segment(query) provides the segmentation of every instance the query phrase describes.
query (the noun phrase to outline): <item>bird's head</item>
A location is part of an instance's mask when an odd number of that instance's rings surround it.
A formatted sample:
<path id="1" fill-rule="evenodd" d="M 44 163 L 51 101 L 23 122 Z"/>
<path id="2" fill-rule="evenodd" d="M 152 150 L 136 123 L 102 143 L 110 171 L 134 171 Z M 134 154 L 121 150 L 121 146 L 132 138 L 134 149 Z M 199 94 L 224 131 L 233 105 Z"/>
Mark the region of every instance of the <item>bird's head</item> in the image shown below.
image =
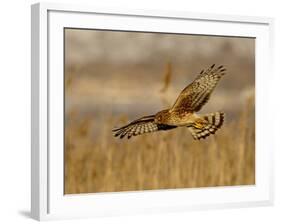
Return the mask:
<path id="1" fill-rule="evenodd" d="M 161 123 L 165 123 L 166 118 L 167 116 L 168 110 L 163 110 L 159 112 L 155 115 L 155 122 L 161 124 Z"/>

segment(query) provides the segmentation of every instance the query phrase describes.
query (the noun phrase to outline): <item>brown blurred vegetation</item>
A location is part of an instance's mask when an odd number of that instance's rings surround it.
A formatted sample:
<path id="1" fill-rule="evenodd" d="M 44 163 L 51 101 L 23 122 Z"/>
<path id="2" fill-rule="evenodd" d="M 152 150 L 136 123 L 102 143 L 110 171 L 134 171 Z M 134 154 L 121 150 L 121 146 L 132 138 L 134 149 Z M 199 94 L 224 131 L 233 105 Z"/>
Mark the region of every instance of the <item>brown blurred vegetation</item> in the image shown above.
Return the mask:
<path id="1" fill-rule="evenodd" d="M 137 49 L 128 47 L 128 52 L 140 53 L 132 59 L 140 63 L 130 62 L 131 55 L 122 59 L 122 48 L 129 46 L 134 46 L 135 40 L 154 45 L 164 40 L 163 44 L 171 43 L 174 37 L 155 36 L 136 34 L 128 34 L 129 38 L 124 34 L 118 34 L 127 42 L 123 45 L 118 38 L 114 39 L 112 33 L 83 31 L 74 30 L 66 34 L 65 109 L 65 194 L 123 191 L 224 186 L 243 185 L 255 185 L 255 110 L 254 81 L 254 42 L 246 39 L 232 38 L 223 38 L 187 36 L 175 38 L 180 44 L 175 44 L 167 50 L 162 45 L 155 48 L 151 47 L 150 54 L 146 56 L 147 50 L 141 51 L 144 47 Z M 194 141 L 187 128 L 178 128 L 174 130 L 158 132 L 123 140 L 114 138 L 111 131 L 113 127 L 120 126 L 141 116 L 152 114 L 173 104 L 180 91 L 191 81 L 200 70 L 216 62 L 224 64 L 228 68 L 228 73 L 219 84 L 208 103 L 200 113 L 207 113 L 222 110 L 226 112 L 226 121 L 216 135 L 200 141 Z M 176 49 L 181 49 L 183 54 L 193 50 L 188 47 L 195 47 L 192 56 L 186 59 Z M 117 54 L 106 49 L 105 43 L 110 43 L 110 49 L 114 46 L 120 50 Z M 211 48 L 203 51 L 202 43 Z M 180 46 L 184 40 L 187 44 L 184 48 Z M 101 52 L 96 54 L 94 46 Z M 155 56 L 164 55 L 164 59 Z M 81 32 L 85 32 L 84 37 Z"/>

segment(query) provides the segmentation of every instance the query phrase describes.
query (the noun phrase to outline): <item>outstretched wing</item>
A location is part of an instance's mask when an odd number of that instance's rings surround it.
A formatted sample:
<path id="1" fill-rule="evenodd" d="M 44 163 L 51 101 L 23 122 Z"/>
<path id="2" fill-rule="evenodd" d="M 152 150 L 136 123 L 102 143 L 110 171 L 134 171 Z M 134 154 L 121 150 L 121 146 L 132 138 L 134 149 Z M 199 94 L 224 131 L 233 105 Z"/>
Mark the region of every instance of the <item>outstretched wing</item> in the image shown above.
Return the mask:
<path id="1" fill-rule="evenodd" d="M 127 135 L 128 139 L 134 136 L 140 135 L 146 133 L 153 132 L 161 130 L 168 130 L 176 127 L 177 126 L 172 126 L 160 124 L 156 124 L 154 121 L 154 115 L 150 115 L 152 116 L 146 116 L 136 120 L 120 128 L 115 129 L 111 130 L 114 132 L 114 136 L 117 137 L 123 138 L 124 137 Z"/>
<path id="2" fill-rule="evenodd" d="M 226 69 L 223 66 L 215 67 L 215 64 L 214 64 L 206 70 L 202 70 L 198 77 L 182 91 L 171 109 L 172 110 L 176 110 L 181 109 L 181 110 L 194 112 L 199 111 L 202 107 L 209 99 L 212 92 L 216 86 L 221 77 L 225 74 Z"/>

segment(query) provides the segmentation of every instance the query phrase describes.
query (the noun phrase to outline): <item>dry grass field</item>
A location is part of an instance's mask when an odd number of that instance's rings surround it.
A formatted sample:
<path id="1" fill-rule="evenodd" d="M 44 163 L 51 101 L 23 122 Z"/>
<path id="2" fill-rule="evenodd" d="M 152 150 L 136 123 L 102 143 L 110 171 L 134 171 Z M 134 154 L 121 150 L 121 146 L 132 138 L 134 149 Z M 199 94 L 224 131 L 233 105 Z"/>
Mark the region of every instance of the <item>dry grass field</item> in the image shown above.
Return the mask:
<path id="1" fill-rule="evenodd" d="M 64 159 L 65 169 L 65 194 L 166 189 L 244 185 L 255 185 L 255 110 L 254 81 L 254 41 L 245 39 L 214 39 L 206 37 L 178 37 L 171 40 L 156 36 L 151 37 L 128 34 L 127 40 L 125 34 L 120 37 L 114 37 L 106 34 L 75 30 L 67 33 L 66 51 L 65 90 L 65 155 Z M 221 110 L 226 113 L 225 123 L 216 135 L 210 136 L 205 140 L 195 141 L 186 127 L 167 131 L 162 131 L 122 140 L 114 138 L 111 130 L 141 116 L 148 115 L 171 106 L 179 93 L 195 76 L 201 69 L 216 62 L 224 64 L 228 70 L 228 74 L 222 79 L 208 103 L 200 113 L 204 114 Z M 134 45 L 135 37 L 145 46 L 150 43 L 152 47 L 163 40 L 163 45 L 151 49 L 151 55 L 146 55 L 147 50 L 142 52 L 143 46 Z M 111 51 L 107 52 L 106 47 L 108 43 L 115 43 L 116 49 L 120 49 L 117 54 Z M 203 44 L 210 46 L 209 53 L 204 56 L 205 51 L 195 52 Z M 191 58 L 180 55 L 191 51 L 195 48 Z M 171 58 L 160 63 L 157 54 L 164 58 Z M 129 52 L 139 53 L 140 57 L 134 58 Z M 176 44 L 169 48 L 162 48 L 171 42 Z M 97 39 L 100 47 L 95 50 Z M 82 63 L 89 58 L 93 59 L 89 62 Z M 186 49 L 181 48 L 183 41 L 187 42 L 183 45 Z M 128 47 L 127 55 L 123 47 Z M 168 57 L 179 53 L 177 57 Z"/>

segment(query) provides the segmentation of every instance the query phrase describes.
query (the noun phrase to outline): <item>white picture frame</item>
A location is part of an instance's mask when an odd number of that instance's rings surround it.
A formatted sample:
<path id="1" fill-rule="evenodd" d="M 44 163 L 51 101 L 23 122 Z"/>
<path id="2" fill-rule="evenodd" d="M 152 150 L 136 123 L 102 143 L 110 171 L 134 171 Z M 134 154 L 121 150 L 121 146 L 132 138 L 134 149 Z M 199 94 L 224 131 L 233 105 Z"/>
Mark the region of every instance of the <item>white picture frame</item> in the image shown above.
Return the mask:
<path id="1" fill-rule="evenodd" d="M 264 117 L 271 119 L 269 110 L 271 101 L 268 100 L 273 72 L 271 68 L 273 42 L 272 38 L 273 26 L 273 19 L 257 17 L 205 14 L 200 13 L 139 10 L 103 9 L 87 6 L 41 3 L 32 5 L 32 102 L 32 162 L 31 175 L 32 179 L 31 188 L 31 211 L 32 217 L 38 220 L 45 220 L 67 218 L 74 218 L 131 214 L 182 211 L 198 209 L 206 209 L 271 205 L 273 201 L 273 147 L 270 133 L 262 131 L 270 128 L 270 122 L 265 121 Z M 63 93 L 63 30 L 66 27 L 97 29 L 145 31 L 228 36 L 256 37 L 256 184 L 252 186 L 220 187 L 193 189 L 164 190 L 116 193 L 104 193 L 76 195 L 64 195 L 63 190 Z"/>

